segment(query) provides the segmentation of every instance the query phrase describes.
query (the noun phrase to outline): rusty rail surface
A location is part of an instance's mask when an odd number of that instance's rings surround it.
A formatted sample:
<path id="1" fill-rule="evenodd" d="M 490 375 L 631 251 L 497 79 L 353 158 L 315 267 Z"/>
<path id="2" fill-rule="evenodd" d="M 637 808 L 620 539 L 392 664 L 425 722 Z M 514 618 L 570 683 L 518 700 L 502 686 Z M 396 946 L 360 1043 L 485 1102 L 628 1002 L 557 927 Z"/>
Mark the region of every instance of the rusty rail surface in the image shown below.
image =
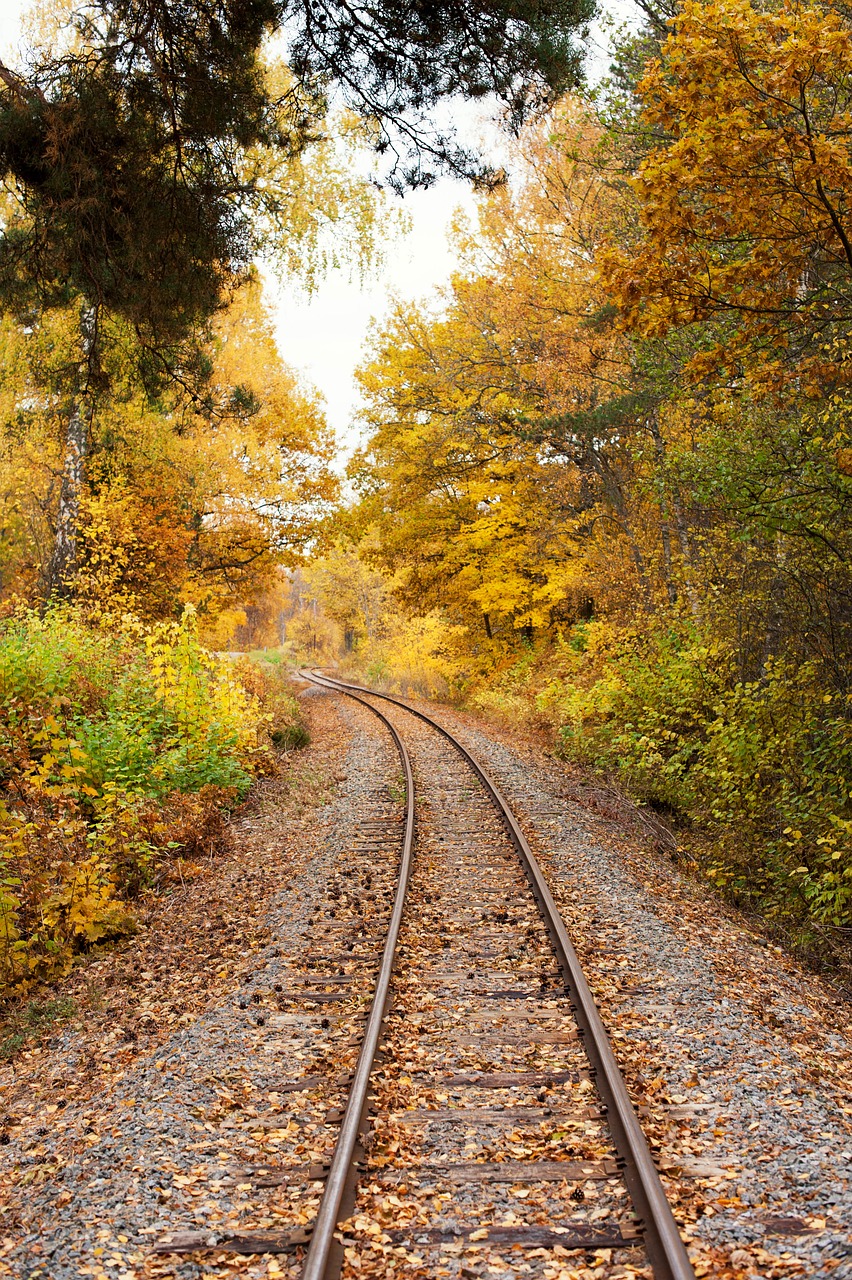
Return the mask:
<path id="1" fill-rule="evenodd" d="M 388 701 L 429 725 L 450 743 L 476 774 L 495 805 L 511 841 L 522 862 L 555 951 L 599 1095 L 606 1110 L 606 1119 L 641 1231 L 644 1246 L 656 1280 L 695 1280 L 695 1275 L 646 1140 L 579 959 L 543 873 L 507 801 L 482 765 L 449 731 L 431 717 L 391 695 L 304 671 L 304 678 L 353 698 L 370 708 L 389 728 L 405 763 L 410 810 L 406 836 L 413 835 L 413 782 L 406 752 L 396 728 L 363 695 Z M 329 1280 L 333 1272 L 323 1270 L 318 1259 L 331 1251 L 322 1242 L 325 1233 L 332 1239 L 343 1192 L 332 1191 L 331 1173 L 303 1275 L 306 1280 Z M 347 1150 L 354 1151 L 363 1111 L 366 1107 L 366 1085 L 371 1064 L 366 1059 L 368 1047 L 366 1036 L 358 1068 L 364 1063 L 363 1105 L 355 1118 L 356 1103 L 351 1099 L 346 1115 L 353 1111 Z M 386 949 L 381 976 L 387 971 L 382 1007 L 371 1042 L 375 1053 L 393 960 Z M 392 926 L 398 931 L 404 893 L 401 886 Z M 344 1134 L 342 1129 L 332 1169 L 337 1166 Z M 342 1185 L 347 1175 L 342 1169 L 334 1185 Z M 380 999 L 378 987 L 373 1008 Z"/>
<path id="2" fill-rule="evenodd" d="M 397 889 L 372 1002 L 356 1067 L 318 1214 L 314 1224 L 302 1271 L 303 1280 L 324 1280 L 339 1273 L 343 1251 L 334 1237 L 338 1223 L 347 1217 L 354 1203 L 359 1158 L 362 1153 L 360 1143 L 369 1104 L 369 1086 L 387 1007 L 398 938 L 410 875 L 414 837 L 415 794 L 412 768 L 406 747 L 393 724 L 373 705 L 352 691 L 347 695 L 354 698 L 376 715 L 388 729 L 397 748 L 405 777 L 406 795 L 406 818 Z M 316 684 L 331 687 L 325 680 L 307 672 L 300 672 L 304 678 Z"/>

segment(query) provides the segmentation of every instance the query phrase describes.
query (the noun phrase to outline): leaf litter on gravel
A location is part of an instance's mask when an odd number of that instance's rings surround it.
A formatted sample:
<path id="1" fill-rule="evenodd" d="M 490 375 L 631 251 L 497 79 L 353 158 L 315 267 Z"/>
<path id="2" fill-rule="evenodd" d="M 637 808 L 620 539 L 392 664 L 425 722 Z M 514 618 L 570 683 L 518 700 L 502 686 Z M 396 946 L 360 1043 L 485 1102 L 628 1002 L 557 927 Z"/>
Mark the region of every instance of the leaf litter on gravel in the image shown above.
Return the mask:
<path id="1" fill-rule="evenodd" d="M 314 743 L 304 751 L 282 757 L 275 776 L 257 781 L 245 807 L 231 819 L 229 847 L 202 867 L 200 873 L 171 884 L 166 894 L 148 901 L 139 935 L 117 948 L 99 950 L 81 960 L 66 980 L 45 992 L 43 1003 L 61 1006 L 71 1019 L 45 1018 L 0 1067 L 0 1160 L 4 1165 L 0 1200 L 0 1274 L 15 1274 L 4 1261 L 14 1249 L 18 1211 L 9 1199 L 17 1187 L 46 1185 L 62 1175 L 62 1143 L 71 1151 L 95 1147 L 114 1125 L 112 1091 L 138 1063 L 165 1073 L 169 1068 L 156 1056 L 172 1035 L 222 1003 L 250 979 L 271 939 L 266 919 L 270 902 L 308 862 L 324 835 L 313 816 L 333 793 L 352 731 L 325 701 L 309 706 Z M 173 1185 L 201 1197 L 210 1176 L 204 1165 L 188 1176 L 177 1164 L 172 1173 L 162 1167 L 162 1203 L 168 1200 Z M 221 1086 L 228 1065 L 208 1079 L 200 1075 L 197 1084 Z M 97 1226 L 97 1213 L 92 1225 L 115 1245 L 107 1221 Z M 227 1260 L 227 1270 L 243 1270 L 243 1261 Z M 143 1100 L 123 1097 L 121 1111 Z M 60 1208 L 71 1196 L 60 1190 L 56 1200 Z M 274 1141 L 275 1133 L 262 1135 L 261 1147 Z M 44 1138 L 49 1132 L 53 1149 L 48 1155 Z"/>

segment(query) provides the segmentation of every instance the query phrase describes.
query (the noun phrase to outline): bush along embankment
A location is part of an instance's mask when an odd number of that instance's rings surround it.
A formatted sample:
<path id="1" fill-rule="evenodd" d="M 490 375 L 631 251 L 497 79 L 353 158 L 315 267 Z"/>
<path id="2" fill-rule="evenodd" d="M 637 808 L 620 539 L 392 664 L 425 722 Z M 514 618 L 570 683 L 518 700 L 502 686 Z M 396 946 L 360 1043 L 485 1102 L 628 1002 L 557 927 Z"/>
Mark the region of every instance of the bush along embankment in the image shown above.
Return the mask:
<path id="1" fill-rule="evenodd" d="M 226 812 L 245 797 L 254 775 L 272 770 L 271 735 L 297 731 L 298 711 L 278 680 L 246 662 L 223 662 L 200 646 L 191 610 L 180 622 L 145 625 L 127 616 L 119 622 L 90 624 L 76 611 L 64 607 L 45 614 L 22 612 L 1 624 L 0 651 L 0 992 L 10 995 L 66 973 L 78 953 L 135 932 L 139 899 L 155 891 L 176 857 L 190 861 L 213 852 L 224 842 Z"/>
<path id="2" fill-rule="evenodd" d="M 529 652 L 481 686 L 471 699 L 481 709 L 550 726 L 559 753 L 612 782 L 672 823 L 684 860 L 742 908 L 763 918 L 772 932 L 806 951 L 813 960 L 847 968 L 852 950 L 852 725 L 848 700 L 831 687 L 815 664 L 768 658 L 756 679 L 741 679 L 733 646 L 705 638 L 681 619 L 656 628 L 625 628 L 602 622 L 578 624 L 560 644 Z"/>

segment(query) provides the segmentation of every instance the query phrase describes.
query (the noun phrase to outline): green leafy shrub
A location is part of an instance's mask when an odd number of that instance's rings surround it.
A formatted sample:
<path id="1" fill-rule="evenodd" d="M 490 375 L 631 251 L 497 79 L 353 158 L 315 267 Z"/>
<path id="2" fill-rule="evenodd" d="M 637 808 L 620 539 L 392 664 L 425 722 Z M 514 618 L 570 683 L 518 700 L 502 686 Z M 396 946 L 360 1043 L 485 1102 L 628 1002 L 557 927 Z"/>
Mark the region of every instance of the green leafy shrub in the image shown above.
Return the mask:
<path id="1" fill-rule="evenodd" d="M 599 622 L 584 624 L 581 640 L 574 635 L 500 672 L 475 695 L 477 705 L 529 721 L 544 718 L 554 730 L 560 753 L 619 783 L 638 800 L 671 816 L 701 871 L 737 902 L 769 918 L 808 947 L 843 951 L 852 923 L 852 724 L 848 702 L 826 687 L 817 665 L 766 659 L 758 681 L 738 681 L 732 650 L 699 634 L 694 624 L 680 619 L 660 620 L 656 627 L 622 628 Z"/>
<path id="2" fill-rule="evenodd" d="M 222 838 L 221 810 L 244 795 L 254 773 L 268 768 L 270 715 L 233 665 L 218 660 L 199 645 L 192 611 L 180 622 L 144 627 L 131 617 L 111 628 L 89 625 L 79 613 L 64 607 L 41 616 L 25 611 L 3 623 L 0 639 L 0 985 L 21 988 L 67 969 L 76 951 L 133 931 L 135 918 L 127 902 L 155 882 L 161 861 L 178 851 L 193 852 L 201 842 L 207 849 Z"/>

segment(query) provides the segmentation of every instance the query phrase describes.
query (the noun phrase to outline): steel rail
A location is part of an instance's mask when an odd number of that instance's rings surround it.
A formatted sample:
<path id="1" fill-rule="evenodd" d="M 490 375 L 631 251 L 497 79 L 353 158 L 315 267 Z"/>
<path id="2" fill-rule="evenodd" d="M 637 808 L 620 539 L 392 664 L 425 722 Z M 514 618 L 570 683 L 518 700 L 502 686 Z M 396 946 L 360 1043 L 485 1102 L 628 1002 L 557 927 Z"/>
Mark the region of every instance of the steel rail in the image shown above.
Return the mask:
<path id="1" fill-rule="evenodd" d="M 371 1006 L 357 1063 L 338 1137 L 302 1270 L 302 1280 L 330 1280 L 339 1273 L 343 1251 L 334 1237 L 338 1223 L 348 1215 L 354 1203 L 359 1144 L 369 1104 L 369 1085 L 388 1004 L 397 943 L 410 875 L 414 840 L 415 796 L 413 774 L 407 750 L 396 728 L 382 712 L 363 698 L 352 692 L 352 696 L 377 716 L 389 730 L 397 748 L 405 777 L 406 793 L 406 818 L 397 890 Z M 304 678 L 320 686 L 333 687 L 322 678 L 302 671 Z"/>
<path id="2" fill-rule="evenodd" d="M 398 698 L 357 685 L 322 677 L 325 684 L 363 702 L 362 693 L 393 703 L 437 730 L 464 758 L 485 787 L 496 806 L 511 841 L 520 856 L 556 952 L 571 1004 L 606 1112 L 607 1123 L 621 1164 L 655 1280 L 696 1280 L 694 1272 L 608 1036 L 579 959 L 543 873 L 509 805 L 483 766 L 449 731 L 432 718 Z"/>

